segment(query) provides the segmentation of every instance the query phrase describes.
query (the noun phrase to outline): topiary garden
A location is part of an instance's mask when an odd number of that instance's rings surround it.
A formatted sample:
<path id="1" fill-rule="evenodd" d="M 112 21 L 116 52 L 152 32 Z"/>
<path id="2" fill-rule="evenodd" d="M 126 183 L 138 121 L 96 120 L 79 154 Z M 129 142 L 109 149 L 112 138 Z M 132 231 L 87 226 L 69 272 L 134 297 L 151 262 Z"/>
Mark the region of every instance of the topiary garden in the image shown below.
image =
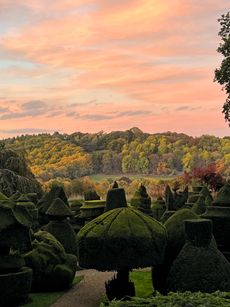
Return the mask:
<path id="1" fill-rule="evenodd" d="M 187 186 L 181 190 L 178 184 L 165 186 L 165 193 L 152 202 L 144 185 L 140 185 L 131 199 L 130 205 L 126 199 L 125 190 L 115 182 L 108 191 L 106 200 L 102 200 L 95 190 L 85 192 L 85 201 L 73 200 L 69 201 L 62 187 L 54 186 L 46 193 L 42 192 L 26 165 L 19 167 L 17 157 L 10 152 L 4 152 L 1 157 L 12 170 L 8 170 L 17 183 L 10 184 L 10 177 L 0 179 L 0 285 L 1 289 L 0 306 L 16 306 L 27 303 L 30 291 L 42 291 L 65 290 L 71 287 L 77 268 L 94 269 L 101 271 L 116 271 L 115 276 L 104 284 L 108 300 L 118 300 L 110 306 L 140 306 L 137 304 L 153 304 L 158 301 L 166 303 L 168 299 L 172 301 L 177 297 L 184 298 L 192 293 L 212 293 L 216 291 L 230 291 L 230 248 L 229 241 L 230 219 L 230 184 L 226 183 L 216 195 L 212 195 L 207 186 L 194 185 L 190 191 Z M 134 297 L 136 294 L 134 282 L 130 280 L 130 271 L 144 267 L 152 267 L 152 282 L 155 295 L 145 301 Z M 118 302 L 125 299 L 129 302 Z M 27 188 L 28 179 L 30 183 Z M 12 158 L 7 157 L 11 154 Z"/>

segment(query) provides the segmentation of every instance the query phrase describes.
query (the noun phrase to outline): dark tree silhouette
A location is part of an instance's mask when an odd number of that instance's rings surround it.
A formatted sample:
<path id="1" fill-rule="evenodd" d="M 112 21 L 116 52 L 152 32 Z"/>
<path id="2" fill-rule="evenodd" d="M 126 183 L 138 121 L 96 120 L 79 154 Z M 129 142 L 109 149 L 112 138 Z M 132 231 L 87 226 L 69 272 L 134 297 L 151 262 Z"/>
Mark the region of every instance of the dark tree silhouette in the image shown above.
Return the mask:
<path id="1" fill-rule="evenodd" d="M 226 91 L 227 97 L 225 103 L 224 103 L 222 112 L 224 113 L 225 119 L 228 123 L 230 127 L 230 12 L 226 13 L 228 14 L 223 14 L 220 19 L 218 19 L 219 22 L 221 27 L 219 33 L 218 33 L 221 38 L 221 42 L 217 50 L 220 53 L 224 56 L 224 58 L 221 63 L 220 68 L 216 69 L 215 72 L 215 76 L 214 81 L 216 81 L 224 87 L 222 88 Z"/>

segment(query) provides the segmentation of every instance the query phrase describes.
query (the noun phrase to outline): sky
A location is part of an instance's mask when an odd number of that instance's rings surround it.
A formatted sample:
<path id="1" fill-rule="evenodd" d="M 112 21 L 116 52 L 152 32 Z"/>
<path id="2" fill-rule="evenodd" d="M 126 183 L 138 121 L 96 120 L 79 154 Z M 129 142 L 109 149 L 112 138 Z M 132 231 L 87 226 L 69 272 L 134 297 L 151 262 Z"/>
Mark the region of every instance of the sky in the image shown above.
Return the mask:
<path id="1" fill-rule="evenodd" d="M 170 131 L 196 136 L 207 134 L 222 136 L 229 136 L 229 128 L 221 111 L 226 97 L 219 84 L 213 81 L 215 69 L 219 67 L 222 59 L 216 50 L 220 42 L 218 18 L 229 10 L 229 0 L 61 0 L 49 1 L 45 0 L 0 0 L 0 139 L 17 135 L 48 132 L 72 133 L 76 131 L 89 132 L 124 130 L 134 127 L 138 127 L 145 132 L 154 133 Z"/>

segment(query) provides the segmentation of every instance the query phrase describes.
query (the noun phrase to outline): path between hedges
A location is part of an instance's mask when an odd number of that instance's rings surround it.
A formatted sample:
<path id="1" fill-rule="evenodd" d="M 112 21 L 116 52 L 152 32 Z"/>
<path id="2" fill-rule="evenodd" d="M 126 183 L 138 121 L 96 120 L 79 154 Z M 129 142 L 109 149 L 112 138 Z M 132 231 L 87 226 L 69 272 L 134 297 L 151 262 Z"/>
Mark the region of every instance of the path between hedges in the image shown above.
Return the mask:
<path id="1" fill-rule="evenodd" d="M 79 283 L 75 285 L 66 293 L 58 299 L 55 303 L 50 306 L 52 307 L 98 307 L 102 297 L 105 293 L 105 281 L 111 278 L 114 274 L 113 272 L 101 272 L 94 270 L 82 270 L 77 272 L 77 276 L 85 276 Z"/>

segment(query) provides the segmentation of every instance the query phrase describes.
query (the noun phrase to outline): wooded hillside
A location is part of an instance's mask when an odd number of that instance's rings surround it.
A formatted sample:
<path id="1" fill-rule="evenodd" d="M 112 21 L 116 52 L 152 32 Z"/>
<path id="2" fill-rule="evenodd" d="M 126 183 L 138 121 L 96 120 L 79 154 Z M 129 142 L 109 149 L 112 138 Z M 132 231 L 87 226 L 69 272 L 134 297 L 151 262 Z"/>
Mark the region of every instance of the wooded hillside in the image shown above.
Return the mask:
<path id="1" fill-rule="evenodd" d="M 71 179 L 87 175 L 100 173 L 109 174 L 137 174 L 170 175 L 193 170 L 194 168 L 206 166 L 210 164 L 216 164 L 217 170 L 223 174 L 228 175 L 230 166 L 230 137 L 219 138 L 214 136 L 205 135 L 200 137 L 195 138 L 187 135 L 168 132 L 160 134 L 153 134 L 143 133 L 139 128 L 133 128 L 126 131 L 116 131 L 109 133 L 100 132 L 91 134 L 78 132 L 69 135 L 56 132 L 53 134 L 25 135 L 4 140 L 6 147 L 15 150 L 19 153 L 23 154 L 29 162 L 32 172 L 42 181 L 47 181 L 58 177 Z"/>

